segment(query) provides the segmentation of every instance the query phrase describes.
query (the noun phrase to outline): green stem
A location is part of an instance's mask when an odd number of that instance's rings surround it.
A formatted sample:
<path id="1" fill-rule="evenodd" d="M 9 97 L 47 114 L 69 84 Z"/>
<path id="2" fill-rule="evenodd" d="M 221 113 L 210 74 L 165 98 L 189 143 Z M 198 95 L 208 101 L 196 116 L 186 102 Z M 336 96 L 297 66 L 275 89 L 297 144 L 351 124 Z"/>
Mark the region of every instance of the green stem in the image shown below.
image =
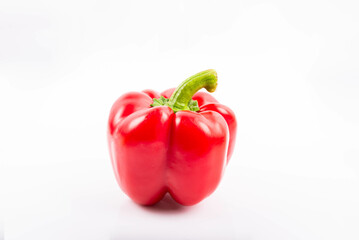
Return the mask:
<path id="1" fill-rule="evenodd" d="M 188 106 L 194 94 L 198 91 L 203 88 L 210 92 L 215 92 L 217 85 L 217 74 L 215 70 L 209 69 L 198 73 L 188 78 L 184 81 L 177 87 L 172 95 L 166 105 L 172 108 L 175 112 L 183 110 L 190 110 L 189 106 Z"/>

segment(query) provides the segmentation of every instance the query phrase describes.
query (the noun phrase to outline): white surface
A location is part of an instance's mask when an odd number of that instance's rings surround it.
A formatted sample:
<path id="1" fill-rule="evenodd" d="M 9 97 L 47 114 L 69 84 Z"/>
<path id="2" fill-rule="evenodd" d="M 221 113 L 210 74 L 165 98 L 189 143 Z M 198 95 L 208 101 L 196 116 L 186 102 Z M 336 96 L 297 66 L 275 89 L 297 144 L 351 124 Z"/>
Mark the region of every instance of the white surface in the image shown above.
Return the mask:
<path id="1" fill-rule="evenodd" d="M 0 29 L 1 179 L 1 206 L 6 240 L 31 239 L 231 239 L 255 240 L 282 239 L 359 239 L 359 57 L 359 4 L 355 1 L 170 1 L 43 1 L 8 1 L 0 1 Z M 106 144 L 106 122 L 111 105 L 122 93 L 150 88 L 160 91 L 177 85 L 189 75 L 208 68 L 215 68 L 219 76 L 219 86 L 214 96 L 235 111 L 238 117 L 239 131 L 235 152 L 220 186 L 214 194 L 194 207 L 180 207 L 167 199 L 154 208 L 140 207 L 131 202 L 118 187 L 112 172 Z"/>

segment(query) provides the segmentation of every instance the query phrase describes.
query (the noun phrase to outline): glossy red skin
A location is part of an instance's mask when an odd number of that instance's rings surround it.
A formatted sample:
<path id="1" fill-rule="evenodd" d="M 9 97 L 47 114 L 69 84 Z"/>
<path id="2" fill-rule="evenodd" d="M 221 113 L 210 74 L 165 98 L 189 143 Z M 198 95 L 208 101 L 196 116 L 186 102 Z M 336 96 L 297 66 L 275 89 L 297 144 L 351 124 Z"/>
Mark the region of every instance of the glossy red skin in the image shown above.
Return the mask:
<path id="1" fill-rule="evenodd" d="M 151 107 L 154 98 L 162 96 L 169 98 L 175 89 L 170 89 L 160 94 L 152 90 L 146 90 L 142 92 L 132 92 L 122 95 L 114 104 L 110 113 L 108 125 L 108 141 L 112 163 L 116 178 L 123 191 L 135 202 L 142 205 L 151 205 L 160 201 L 167 192 L 180 204 L 189 206 L 198 203 L 213 192 L 219 183 L 229 159 L 233 151 L 236 131 L 236 121 L 234 113 L 227 107 L 217 102 L 209 93 L 199 92 L 192 97 L 199 102 L 200 112 L 185 111 L 173 112 L 168 106 Z"/>

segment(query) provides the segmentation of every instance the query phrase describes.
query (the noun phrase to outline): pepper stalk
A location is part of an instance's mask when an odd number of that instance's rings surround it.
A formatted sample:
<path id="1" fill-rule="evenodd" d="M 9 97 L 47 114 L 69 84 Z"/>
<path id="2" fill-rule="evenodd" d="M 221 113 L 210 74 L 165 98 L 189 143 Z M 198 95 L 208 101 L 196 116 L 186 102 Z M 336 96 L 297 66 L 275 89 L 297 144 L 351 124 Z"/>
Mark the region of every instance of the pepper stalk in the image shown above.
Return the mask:
<path id="1" fill-rule="evenodd" d="M 171 108 L 175 113 L 182 110 L 199 111 L 198 101 L 192 99 L 193 95 L 201 89 L 204 88 L 209 92 L 215 92 L 217 85 L 217 75 L 216 70 L 210 69 L 198 73 L 188 78 L 179 85 L 175 90 L 169 99 L 167 99 L 162 96 L 158 99 L 154 98 L 153 101 L 152 107 L 157 106 L 167 106 Z"/>

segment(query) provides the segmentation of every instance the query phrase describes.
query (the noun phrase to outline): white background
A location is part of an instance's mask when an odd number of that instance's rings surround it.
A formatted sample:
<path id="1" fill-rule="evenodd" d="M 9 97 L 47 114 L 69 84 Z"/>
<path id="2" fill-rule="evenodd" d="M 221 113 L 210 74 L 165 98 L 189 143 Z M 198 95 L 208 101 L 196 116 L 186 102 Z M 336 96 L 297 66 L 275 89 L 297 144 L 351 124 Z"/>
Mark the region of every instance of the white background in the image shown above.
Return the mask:
<path id="1" fill-rule="evenodd" d="M 1 156 L 0 237 L 4 232 L 6 240 L 28 239 L 111 239 L 239 239 L 243 240 L 292 239 L 359 239 L 359 4 L 355 1 L 321 1 L 317 0 L 291 1 L 248 1 L 72 1 L 5 1 L 0 2 L 0 151 Z M 106 141 L 106 122 L 112 104 L 122 93 L 150 88 L 160 91 L 177 85 L 188 76 L 209 68 L 217 69 L 220 84 L 213 96 L 234 110 L 238 118 L 238 139 L 234 155 L 216 192 L 196 206 L 182 207 L 166 199 L 155 207 L 147 208 L 136 205 L 119 189 L 112 172 Z"/>

